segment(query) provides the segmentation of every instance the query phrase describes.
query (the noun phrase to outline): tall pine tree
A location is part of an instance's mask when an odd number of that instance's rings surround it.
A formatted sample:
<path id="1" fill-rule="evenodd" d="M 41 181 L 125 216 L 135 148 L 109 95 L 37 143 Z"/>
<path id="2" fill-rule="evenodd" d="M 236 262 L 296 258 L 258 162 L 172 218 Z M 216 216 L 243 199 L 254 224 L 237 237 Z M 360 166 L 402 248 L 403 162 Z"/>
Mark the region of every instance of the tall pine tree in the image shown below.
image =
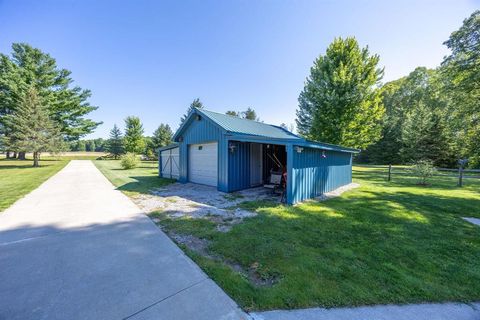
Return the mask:
<path id="1" fill-rule="evenodd" d="M 87 102 L 91 95 L 90 90 L 84 90 L 77 86 L 73 86 L 73 82 L 70 71 L 58 67 L 54 58 L 38 49 L 24 43 L 13 43 L 11 57 L 0 53 L 0 117 L 13 113 L 16 108 L 16 103 L 29 87 L 34 86 L 52 118 L 58 125 L 66 140 L 73 140 L 92 132 L 100 124 L 84 117 L 98 108 Z M 4 125 L 1 129 L 3 134 L 9 134 L 12 129 Z"/>
<path id="2" fill-rule="evenodd" d="M 190 113 L 195 109 L 201 109 L 204 107 L 202 102 L 201 102 L 199 98 L 196 98 L 190 105 L 186 113 L 182 116 L 180 121 L 180 125 L 184 123 Z"/>
<path id="3" fill-rule="evenodd" d="M 167 124 L 160 124 L 158 128 L 154 131 L 152 138 L 152 143 L 155 149 L 166 146 L 172 143 L 172 139 L 173 133 L 169 125 Z"/>
<path id="4" fill-rule="evenodd" d="M 14 111 L 4 118 L 5 123 L 12 129 L 11 133 L 5 139 L 5 144 L 12 150 L 21 150 L 33 153 L 33 166 L 38 168 L 41 152 L 55 152 L 60 151 L 64 148 L 63 137 L 57 123 L 51 119 L 49 112 L 39 96 L 35 88 L 32 85 L 19 100 Z"/>
<path id="5" fill-rule="evenodd" d="M 106 150 L 110 155 L 114 157 L 114 159 L 118 159 L 124 152 L 124 146 L 123 139 L 121 131 L 115 123 L 114 126 L 110 132 L 109 140 L 107 142 L 106 146 Z"/>
<path id="6" fill-rule="evenodd" d="M 145 141 L 143 135 L 144 131 L 143 126 L 139 118 L 134 116 L 130 116 L 125 119 L 125 132 L 124 141 L 125 151 L 133 153 L 138 154 L 142 153 L 145 149 Z"/>

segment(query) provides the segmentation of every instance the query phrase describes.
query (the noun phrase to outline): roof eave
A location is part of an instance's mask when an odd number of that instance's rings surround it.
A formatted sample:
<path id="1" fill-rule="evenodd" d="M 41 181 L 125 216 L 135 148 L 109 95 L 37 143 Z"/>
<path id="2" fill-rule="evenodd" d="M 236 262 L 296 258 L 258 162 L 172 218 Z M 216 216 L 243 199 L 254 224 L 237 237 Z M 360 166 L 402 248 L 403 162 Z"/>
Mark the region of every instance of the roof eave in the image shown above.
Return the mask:
<path id="1" fill-rule="evenodd" d="M 179 144 L 177 143 L 172 143 L 172 144 L 162 147 L 158 148 L 157 151 L 159 152 L 171 149 L 178 147 L 179 147 Z"/>
<path id="2" fill-rule="evenodd" d="M 228 139 L 233 140 L 237 139 L 238 140 L 255 140 L 253 141 L 259 140 L 263 141 L 267 140 L 271 140 L 276 142 L 293 143 L 302 141 L 301 138 L 282 138 L 266 136 L 256 135 L 251 135 L 234 132 L 228 131 L 227 132 Z"/>
<path id="3" fill-rule="evenodd" d="M 315 148 L 326 150 L 341 152 L 350 153 L 358 153 L 362 150 L 352 148 L 344 147 L 339 145 L 335 145 L 317 142 L 310 141 L 306 140 L 303 140 L 301 144 L 297 144 L 300 146 Z"/>

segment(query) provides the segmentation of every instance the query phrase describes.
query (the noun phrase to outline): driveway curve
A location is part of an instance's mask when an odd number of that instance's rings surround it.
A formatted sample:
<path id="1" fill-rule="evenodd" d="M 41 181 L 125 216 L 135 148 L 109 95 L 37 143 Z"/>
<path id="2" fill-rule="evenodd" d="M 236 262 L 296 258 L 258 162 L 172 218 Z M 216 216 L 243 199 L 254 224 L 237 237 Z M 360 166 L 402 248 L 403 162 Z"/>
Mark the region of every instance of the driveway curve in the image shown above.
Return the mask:
<path id="1" fill-rule="evenodd" d="M 58 173 L 0 215 L 0 319 L 233 319 L 248 319 L 232 300 L 124 195 L 116 190 L 91 162 L 74 160 Z"/>

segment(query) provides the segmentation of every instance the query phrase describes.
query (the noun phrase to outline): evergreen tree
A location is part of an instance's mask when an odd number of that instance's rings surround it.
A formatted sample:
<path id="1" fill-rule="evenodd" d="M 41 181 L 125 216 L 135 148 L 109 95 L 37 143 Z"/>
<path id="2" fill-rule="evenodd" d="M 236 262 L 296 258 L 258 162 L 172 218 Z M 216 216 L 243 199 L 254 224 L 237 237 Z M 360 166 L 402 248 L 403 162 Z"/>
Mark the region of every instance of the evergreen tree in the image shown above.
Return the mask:
<path id="1" fill-rule="evenodd" d="M 158 128 L 154 131 L 152 139 L 152 143 L 155 149 L 166 146 L 172 143 L 173 132 L 168 124 L 160 124 Z"/>
<path id="2" fill-rule="evenodd" d="M 258 118 L 254 109 L 250 107 L 248 107 L 247 110 L 240 112 L 239 112 L 232 110 L 227 111 L 226 114 L 231 116 L 240 117 L 244 119 L 252 120 L 256 121 L 260 121 L 260 119 Z"/>
<path id="3" fill-rule="evenodd" d="M 46 107 L 51 118 L 58 126 L 66 140 L 74 140 L 93 131 L 100 124 L 84 117 L 97 108 L 89 104 L 88 100 L 91 95 L 90 90 L 84 90 L 77 86 L 72 86 L 73 81 L 68 70 L 58 68 L 55 60 L 49 55 L 25 43 L 13 43 L 11 57 L 0 53 L 0 124 L 1 134 L 7 136 L 13 134 L 13 129 L 8 124 L 3 122 L 4 116 L 14 113 L 17 107 L 17 103 L 30 87 L 34 86 L 38 96 Z"/>
<path id="4" fill-rule="evenodd" d="M 22 150 L 33 153 L 33 166 L 38 167 L 41 152 L 56 152 L 62 150 L 64 146 L 63 139 L 60 129 L 56 123 L 50 118 L 48 109 L 46 108 L 34 87 L 30 87 L 25 94 L 18 102 L 14 111 L 5 117 L 5 123 L 13 130 L 4 141 L 11 150 Z"/>
<path id="5" fill-rule="evenodd" d="M 428 160 L 437 166 L 450 166 L 457 161 L 453 158 L 452 162 L 450 143 L 449 138 L 446 134 L 445 125 L 443 121 L 441 113 L 437 110 L 432 110 L 431 106 L 421 103 L 408 113 L 402 126 L 402 144 L 401 155 L 405 163 L 414 162 L 421 160 Z"/>
<path id="6" fill-rule="evenodd" d="M 299 97 L 299 107 L 297 111 L 297 128 L 300 133 L 310 139 L 362 149 L 380 139 L 381 127 L 381 121 L 384 111 L 378 86 L 384 70 L 378 68 L 379 55 L 370 55 L 368 48 L 361 49 L 354 38 L 338 38 L 328 47 L 325 55 L 318 58 L 315 62 L 304 88 Z"/>
<path id="7" fill-rule="evenodd" d="M 143 135 L 144 131 L 143 126 L 139 118 L 134 116 L 130 116 L 125 119 L 125 134 L 124 141 L 125 151 L 133 153 L 138 154 L 142 153 L 145 149 L 145 143 Z"/>
<path id="8" fill-rule="evenodd" d="M 124 154 L 124 146 L 123 139 L 121 131 L 117 126 L 116 123 L 110 132 L 110 134 L 109 139 L 106 144 L 106 150 L 110 155 L 114 157 L 114 159 L 118 159 L 120 155 Z"/>
<path id="9" fill-rule="evenodd" d="M 245 119 L 257 121 L 261 120 L 258 118 L 254 109 L 250 107 L 248 107 L 246 111 L 242 112 L 242 117 Z"/>
<path id="10" fill-rule="evenodd" d="M 228 115 L 237 117 L 241 116 L 238 114 L 240 113 L 232 110 L 227 111 L 225 114 Z"/>
<path id="11" fill-rule="evenodd" d="M 382 137 L 379 141 L 369 147 L 361 154 L 361 160 L 382 164 L 392 164 L 409 163 L 419 160 L 428 160 L 439 166 L 449 166 L 456 161 L 452 144 L 452 137 L 448 129 L 448 116 L 446 109 L 448 103 L 439 80 L 439 73 L 435 70 L 430 70 L 423 67 L 418 67 L 406 77 L 385 84 L 382 89 L 382 97 L 386 112 L 383 122 Z"/>
<path id="12" fill-rule="evenodd" d="M 180 125 L 183 124 L 192 110 L 197 109 L 203 109 L 203 104 L 200 100 L 199 98 L 196 98 L 190 105 L 186 113 L 186 114 L 183 115 L 181 119 Z"/>

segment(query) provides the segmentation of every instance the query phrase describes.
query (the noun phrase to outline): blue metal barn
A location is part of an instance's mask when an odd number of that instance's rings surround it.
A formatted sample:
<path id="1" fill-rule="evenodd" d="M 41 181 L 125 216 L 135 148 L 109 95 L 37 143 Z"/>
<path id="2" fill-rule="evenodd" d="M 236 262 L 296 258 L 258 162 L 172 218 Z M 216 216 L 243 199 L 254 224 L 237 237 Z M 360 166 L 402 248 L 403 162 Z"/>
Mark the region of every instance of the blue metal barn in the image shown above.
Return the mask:
<path id="1" fill-rule="evenodd" d="M 286 170 L 286 200 L 288 204 L 293 204 L 309 198 L 313 198 L 352 182 L 352 154 L 359 150 L 334 145 L 310 141 L 296 135 L 280 127 L 205 110 L 195 109 L 174 135 L 175 144 L 159 149 L 159 174 L 163 177 L 175 178 L 184 183 L 191 182 L 214 186 L 220 191 L 231 192 L 262 185 L 267 181 L 272 171 Z"/>

